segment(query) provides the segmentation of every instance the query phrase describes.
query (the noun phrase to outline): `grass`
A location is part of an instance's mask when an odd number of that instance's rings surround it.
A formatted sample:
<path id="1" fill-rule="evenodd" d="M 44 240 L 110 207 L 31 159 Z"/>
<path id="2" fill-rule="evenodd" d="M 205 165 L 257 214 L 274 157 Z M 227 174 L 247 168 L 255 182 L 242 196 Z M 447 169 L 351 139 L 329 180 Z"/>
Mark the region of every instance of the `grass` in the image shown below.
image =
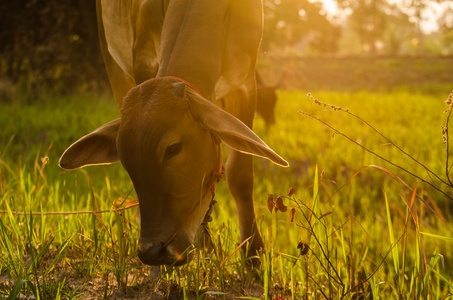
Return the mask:
<path id="1" fill-rule="evenodd" d="M 453 287 L 451 200 L 428 185 L 352 143 L 320 122 L 298 112 L 303 111 L 328 123 L 355 141 L 428 181 L 433 182 L 423 167 L 406 157 L 363 123 L 343 112 L 316 105 L 304 92 L 280 92 L 277 108 L 277 124 L 267 131 L 261 119 L 256 119 L 255 131 L 291 164 L 291 168 L 280 168 L 262 159 L 255 159 L 255 200 L 258 222 L 267 248 L 259 255 L 263 264 L 254 272 L 247 271 L 244 255 L 239 249 L 239 235 L 234 204 L 223 179 L 218 186 L 211 230 L 214 251 L 193 249 L 196 259 L 183 267 L 161 267 L 156 283 L 149 279 L 150 269 L 139 262 L 136 253 L 139 230 L 136 208 L 117 210 L 136 196 L 125 171 L 118 165 L 91 167 L 70 172 L 61 171 L 57 165 L 58 158 L 64 149 L 77 138 L 118 115 L 115 104 L 108 96 L 69 97 L 28 104 L 19 101 L 0 105 L 0 177 L 1 209 L 6 212 L 0 215 L 0 295 L 12 300 L 19 294 L 34 295 L 39 299 L 124 298 L 133 296 L 143 298 L 151 296 L 197 299 L 233 298 L 248 299 L 360 299 L 419 298 L 444 299 L 452 295 Z M 445 98 L 402 91 L 377 93 L 363 92 L 318 92 L 311 93 L 322 102 L 333 103 L 359 115 L 420 162 L 444 179 L 446 156 L 440 125 L 445 125 Z M 101 210 L 110 212 L 79 214 L 45 214 L 49 212 L 88 212 Z M 442 190 L 451 196 L 451 188 L 443 185 Z M 274 204 L 267 199 L 274 194 Z"/>
<path id="2" fill-rule="evenodd" d="M 451 88 L 451 66 L 453 61 L 453 57 L 410 57 L 374 56 L 306 57 L 285 56 L 279 55 L 274 56 L 264 55 L 258 62 L 258 70 L 264 79 L 272 85 L 279 83 L 281 88 L 314 91 L 320 90 L 329 91 L 353 91 L 358 92 L 364 90 L 380 91 L 388 93 L 403 89 L 415 93 L 422 91 L 431 94 L 448 93 Z"/>

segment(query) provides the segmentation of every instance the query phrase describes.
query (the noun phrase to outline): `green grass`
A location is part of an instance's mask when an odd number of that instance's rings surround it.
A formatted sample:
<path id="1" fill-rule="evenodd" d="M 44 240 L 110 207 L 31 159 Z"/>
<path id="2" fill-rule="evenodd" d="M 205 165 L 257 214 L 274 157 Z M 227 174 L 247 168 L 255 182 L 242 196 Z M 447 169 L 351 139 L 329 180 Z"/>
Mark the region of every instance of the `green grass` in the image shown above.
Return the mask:
<path id="1" fill-rule="evenodd" d="M 418 179 L 385 162 L 331 130 L 320 122 L 299 112 L 317 116 L 353 140 L 426 180 L 431 181 L 424 168 L 407 157 L 368 127 L 347 113 L 316 105 L 304 92 L 280 92 L 277 110 L 277 124 L 267 131 L 262 120 L 256 118 L 255 131 L 292 165 L 283 169 L 261 159 L 255 159 L 255 200 L 258 222 L 267 248 L 260 255 L 262 266 L 254 272 L 247 271 L 242 251 L 238 251 L 239 234 L 234 203 L 223 179 L 218 185 L 211 229 L 215 251 L 193 250 L 196 260 L 180 268 L 162 267 L 156 283 L 147 278 L 150 270 L 139 262 L 136 253 L 139 230 L 135 208 L 118 212 L 113 205 L 135 197 L 131 182 L 120 164 L 94 167 L 68 172 L 59 169 L 57 163 L 62 151 L 76 139 L 118 115 L 114 102 L 109 96 L 91 96 L 51 99 L 31 105 L 18 101 L 0 106 L 0 177 L 1 209 L 7 212 L 0 214 L 0 295 L 13 297 L 21 293 L 43 299 L 69 299 L 133 295 L 139 297 L 156 295 L 195 299 L 207 298 L 278 299 L 340 299 L 375 298 L 445 299 L 453 292 L 451 200 Z M 446 153 L 440 126 L 445 124 L 445 98 L 401 91 L 388 93 L 352 92 L 311 92 L 320 101 L 334 104 L 359 115 L 420 162 L 444 178 Z M 280 195 L 287 208 L 286 212 L 268 211 L 268 194 Z M 45 214 L 45 212 L 70 212 L 107 210 L 111 212 L 92 214 Z M 442 190 L 451 195 L 451 188 L 443 186 Z M 295 188 L 295 194 L 288 196 L 289 187 Z M 307 245 L 307 251 L 302 256 L 301 249 Z M 291 209 L 296 212 L 292 221 Z"/>

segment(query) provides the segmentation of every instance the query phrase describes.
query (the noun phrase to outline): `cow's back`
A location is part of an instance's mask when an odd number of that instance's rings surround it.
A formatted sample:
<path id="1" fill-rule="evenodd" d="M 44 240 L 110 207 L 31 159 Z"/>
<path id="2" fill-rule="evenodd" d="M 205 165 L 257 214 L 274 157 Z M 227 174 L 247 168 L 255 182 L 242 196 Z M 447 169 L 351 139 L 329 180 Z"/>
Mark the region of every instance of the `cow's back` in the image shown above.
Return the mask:
<path id="1" fill-rule="evenodd" d="M 123 99 L 130 89 L 146 80 L 156 76 L 159 64 L 158 64 L 160 40 L 160 36 L 165 10 L 169 0 L 97 0 L 97 15 L 98 29 L 101 51 L 105 64 L 111 85 L 118 107 L 121 108 Z"/>
<path id="2" fill-rule="evenodd" d="M 171 51 L 160 45 L 163 41 L 182 37 L 173 37 L 175 29 L 165 27 L 170 21 L 164 19 L 175 9 L 179 9 L 178 5 L 188 5 L 186 0 L 98 0 L 97 7 L 99 33 L 101 49 L 115 98 L 119 108 L 121 108 L 123 98 L 131 88 L 157 75 L 162 76 L 168 75 L 166 71 L 160 72 L 158 67 L 165 68 L 165 58 L 161 51 L 167 54 Z M 253 89 L 249 83 L 251 79 L 250 72 L 254 70 L 257 53 L 262 33 L 262 5 L 260 0 L 224 0 L 213 5 L 212 0 L 196 0 L 196 6 L 202 6 L 202 1 L 206 1 L 206 7 L 213 6 L 208 9 L 222 9 L 223 16 L 214 20 L 213 24 L 207 24 L 205 28 L 222 25 L 223 35 L 215 38 L 211 36 L 205 36 L 182 26 L 192 26 L 184 23 L 178 30 L 185 35 L 195 34 L 193 37 L 187 36 L 187 46 L 195 52 L 205 51 L 210 52 L 216 51 L 218 56 L 217 62 L 219 70 L 213 70 L 216 76 L 211 84 L 215 90 L 213 97 L 217 99 L 222 98 L 235 89 Z M 210 71 L 215 67 L 206 55 L 195 61 L 196 66 L 203 71 L 203 62 L 209 65 L 204 69 Z M 177 11 L 175 15 L 186 13 Z M 216 100 L 206 95 L 212 101 Z M 218 46 L 221 50 L 214 50 Z"/>

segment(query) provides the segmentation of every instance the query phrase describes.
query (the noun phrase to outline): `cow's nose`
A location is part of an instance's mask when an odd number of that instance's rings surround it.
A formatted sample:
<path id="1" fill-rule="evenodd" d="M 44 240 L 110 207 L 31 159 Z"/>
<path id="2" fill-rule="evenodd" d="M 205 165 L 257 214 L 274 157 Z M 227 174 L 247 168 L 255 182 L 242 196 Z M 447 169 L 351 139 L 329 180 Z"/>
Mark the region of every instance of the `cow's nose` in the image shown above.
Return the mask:
<path id="1" fill-rule="evenodd" d="M 158 262 L 165 256 L 164 249 L 161 245 L 157 245 L 148 248 L 144 250 L 139 249 L 138 254 L 139 259 L 144 263 L 150 265 L 160 265 Z"/>
<path id="2" fill-rule="evenodd" d="M 188 262 L 189 256 L 185 253 L 179 253 L 172 250 L 171 244 L 167 247 L 162 247 L 162 245 L 155 245 L 157 246 L 152 246 L 145 249 L 138 249 L 138 255 L 139 259 L 145 264 L 150 265 L 172 265 L 177 266 L 182 265 Z"/>

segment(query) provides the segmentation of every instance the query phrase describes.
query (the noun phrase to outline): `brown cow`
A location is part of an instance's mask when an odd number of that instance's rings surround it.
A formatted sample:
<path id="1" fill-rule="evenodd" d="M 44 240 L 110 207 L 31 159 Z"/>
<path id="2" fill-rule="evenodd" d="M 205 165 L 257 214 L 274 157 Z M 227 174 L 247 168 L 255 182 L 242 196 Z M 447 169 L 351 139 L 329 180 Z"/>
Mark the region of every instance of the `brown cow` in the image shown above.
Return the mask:
<path id="1" fill-rule="evenodd" d="M 145 0 L 98 0 L 97 9 L 102 52 L 121 117 L 102 126 L 72 144 L 63 154 L 59 165 L 66 169 L 120 161 L 131 177 L 140 203 L 141 227 L 138 252 L 141 260 L 148 265 L 181 264 L 187 262 L 185 251 L 194 241 L 196 233 L 212 199 L 221 164 L 219 138 L 227 144 L 226 180 L 237 205 L 240 223 L 241 241 L 250 238 L 250 256 L 264 245 L 257 228 L 252 197 L 253 183 L 252 155 L 263 157 L 283 166 L 289 164 L 272 150 L 251 130 L 256 98 L 255 63 L 262 32 L 262 5 L 260 0 L 173 0 L 169 1 Z M 223 110 L 218 106 L 220 102 L 224 103 Z"/>
<path id="2" fill-rule="evenodd" d="M 264 120 L 267 128 L 276 123 L 275 122 L 275 108 L 277 101 L 277 89 L 279 84 L 274 86 L 266 85 L 261 78 L 257 71 L 256 73 L 257 93 L 257 102 L 256 111 Z"/>

